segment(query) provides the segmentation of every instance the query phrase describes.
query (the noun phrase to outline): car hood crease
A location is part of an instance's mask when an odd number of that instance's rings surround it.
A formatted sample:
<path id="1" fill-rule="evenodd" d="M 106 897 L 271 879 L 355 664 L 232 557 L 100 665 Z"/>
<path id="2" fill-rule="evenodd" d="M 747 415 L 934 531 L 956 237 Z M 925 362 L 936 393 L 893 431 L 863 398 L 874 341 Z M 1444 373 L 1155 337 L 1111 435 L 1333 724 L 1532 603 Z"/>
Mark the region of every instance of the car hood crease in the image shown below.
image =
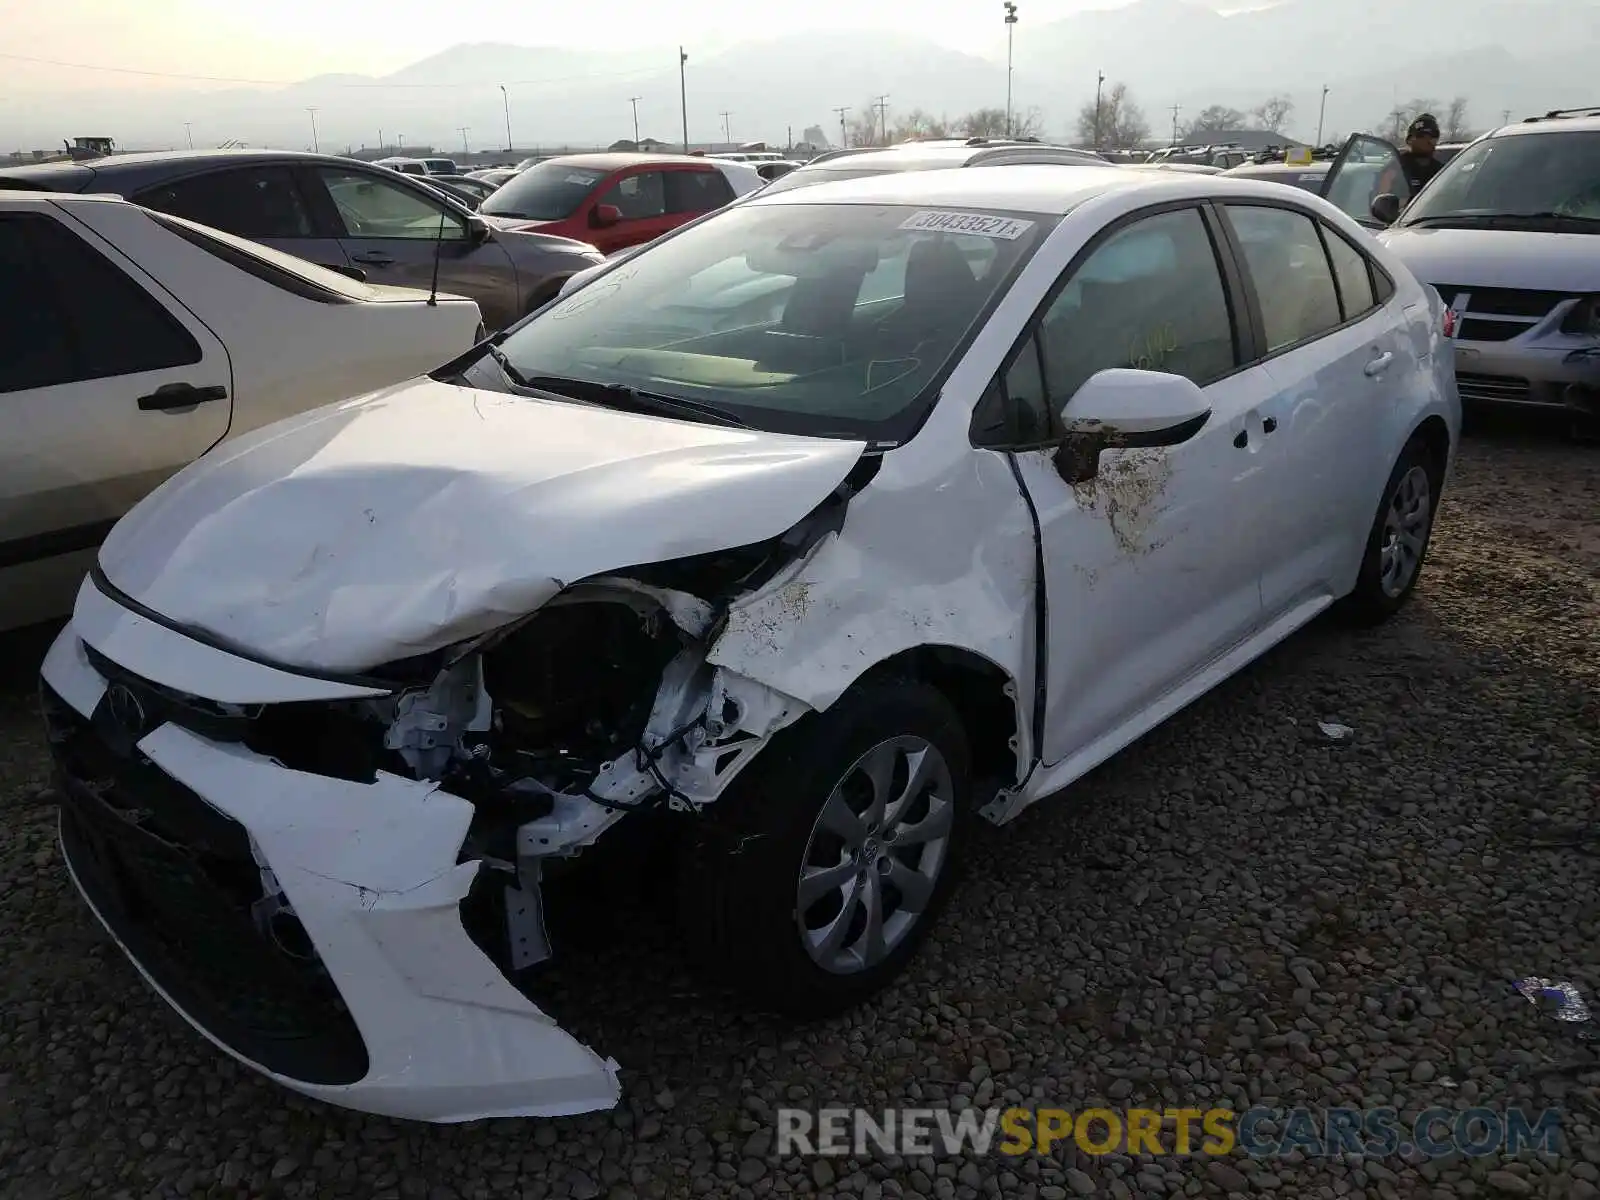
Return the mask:
<path id="1" fill-rule="evenodd" d="M 865 449 L 864 443 L 757 432 L 460 387 L 424 378 L 268 426 L 208 454 L 152 493 L 121 521 L 101 548 L 100 567 L 114 588 L 166 620 L 292 669 L 353 673 L 450 645 L 526 616 L 571 582 L 608 571 L 747 545 L 776 536 L 799 520 L 844 480 Z"/>

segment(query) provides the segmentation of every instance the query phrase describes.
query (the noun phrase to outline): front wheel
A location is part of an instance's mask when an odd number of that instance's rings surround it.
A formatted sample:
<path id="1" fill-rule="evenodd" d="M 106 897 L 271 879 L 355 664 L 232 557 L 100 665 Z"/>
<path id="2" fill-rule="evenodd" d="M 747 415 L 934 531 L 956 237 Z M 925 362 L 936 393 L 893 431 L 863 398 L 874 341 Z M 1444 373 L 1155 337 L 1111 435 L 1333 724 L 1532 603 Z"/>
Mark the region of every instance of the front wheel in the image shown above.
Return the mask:
<path id="1" fill-rule="evenodd" d="M 1404 448 L 1390 476 L 1368 538 L 1357 583 L 1342 605 L 1345 614 L 1359 624 L 1378 624 L 1398 612 L 1415 589 L 1424 564 L 1437 511 L 1443 470 L 1424 442 L 1415 436 Z"/>
<path id="2" fill-rule="evenodd" d="M 915 681 L 866 685 L 780 734 L 760 757 L 704 815 L 681 860 L 680 914 L 686 938 L 704 967 L 763 1008 L 806 1019 L 845 1010 L 884 986 L 905 968 L 949 892 L 970 800 L 968 743 L 958 716 L 940 691 Z"/>

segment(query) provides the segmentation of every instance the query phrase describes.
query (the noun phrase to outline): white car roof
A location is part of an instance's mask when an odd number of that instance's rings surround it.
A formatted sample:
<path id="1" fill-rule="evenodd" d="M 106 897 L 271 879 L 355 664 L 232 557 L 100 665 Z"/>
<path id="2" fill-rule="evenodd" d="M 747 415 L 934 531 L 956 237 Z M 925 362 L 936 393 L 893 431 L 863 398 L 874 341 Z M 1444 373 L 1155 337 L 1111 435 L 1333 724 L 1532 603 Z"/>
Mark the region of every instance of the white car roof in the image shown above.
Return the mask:
<path id="1" fill-rule="evenodd" d="M 1164 173 L 1139 173 L 1106 169 L 1102 166 L 1083 166 L 1059 164 L 1017 164 L 975 169 L 947 169 L 888 173 L 819 184 L 752 198 L 751 204 L 808 203 L 840 203 L 925 204 L 1061 215 L 1089 199 L 1114 189 L 1146 187 L 1171 191 L 1180 180 L 1191 190 L 1210 183 L 1213 177 Z"/>

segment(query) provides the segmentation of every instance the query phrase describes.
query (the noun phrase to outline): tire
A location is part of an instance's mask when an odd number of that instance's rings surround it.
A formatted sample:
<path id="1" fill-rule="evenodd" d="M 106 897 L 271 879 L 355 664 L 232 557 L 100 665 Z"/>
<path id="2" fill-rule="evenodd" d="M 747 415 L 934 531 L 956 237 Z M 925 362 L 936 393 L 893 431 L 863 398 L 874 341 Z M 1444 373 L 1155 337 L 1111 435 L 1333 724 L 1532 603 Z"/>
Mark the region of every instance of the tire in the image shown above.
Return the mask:
<path id="1" fill-rule="evenodd" d="M 1354 624 L 1372 626 L 1389 619 L 1407 603 L 1421 576 L 1438 508 L 1444 469 L 1420 437 L 1413 437 L 1404 447 L 1387 482 L 1367 540 L 1355 589 L 1340 603 L 1343 615 Z"/>
<path id="2" fill-rule="evenodd" d="M 825 711 L 807 717 L 781 733 L 698 820 L 679 858 L 678 913 L 685 941 L 704 972 L 760 1009 L 802 1019 L 825 1017 L 852 1007 L 893 980 L 909 962 L 950 892 L 970 814 L 970 751 L 959 716 L 940 691 L 920 682 L 897 680 L 861 685 Z M 875 793 L 862 763 L 893 766 L 879 834 L 862 839 L 864 823 L 856 823 L 857 857 L 851 861 L 849 842 L 834 832 L 851 826 L 854 811 L 871 811 L 867 798 Z M 874 947 L 866 936 L 866 901 L 875 891 L 880 906 L 882 942 Z M 913 760 L 924 766 L 929 787 L 901 803 Z M 801 867 L 815 874 L 802 909 Z M 913 828 L 937 836 L 908 844 L 903 831 Z M 843 934 L 831 951 L 825 932 Z"/>

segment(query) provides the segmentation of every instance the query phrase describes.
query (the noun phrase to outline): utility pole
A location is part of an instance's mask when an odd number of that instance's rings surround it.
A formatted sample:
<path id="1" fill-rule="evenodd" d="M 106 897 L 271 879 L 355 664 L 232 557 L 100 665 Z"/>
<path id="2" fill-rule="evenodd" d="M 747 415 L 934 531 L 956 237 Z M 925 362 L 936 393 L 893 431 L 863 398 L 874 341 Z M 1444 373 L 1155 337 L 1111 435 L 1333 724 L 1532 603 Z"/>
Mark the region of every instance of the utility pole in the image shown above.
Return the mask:
<path id="1" fill-rule="evenodd" d="M 1172 134 L 1171 145 L 1177 146 L 1179 137 L 1179 117 L 1181 110 L 1181 105 L 1175 104 L 1172 108 Z"/>
<path id="2" fill-rule="evenodd" d="M 1322 89 L 1318 129 L 1316 144 L 1319 149 L 1323 145 L 1324 125 L 1327 100 L 1330 90 L 1329 85 L 1324 85 Z"/>
<path id="3" fill-rule="evenodd" d="M 1094 148 L 1099 151 L 1102 142 L 1101 129 L 1102 94 L 1105 77 L 1103 72 L 1098 72 L 1094 132 Z"/>
<path id="4" fill-rule="evenodd" d="M 404 139 L 403 135 L 397 135 L 397 148 L 403 150 L 404 148 Z"/>
<path id="5" fill-rule="evenodd" d="M 499 86 L 503 96 L 507 149 L 508 154 L 512 152 L 513 148 L 509 110 L 509 100 L 507 88 L 503 84 Z"/>
<path id="6" fill-rule="evenodd" d="M 378 131 L 378 139 L 377 146 L 380 151 L 386 151 L 387 144 L 384 140 L 384 136 L 381 127 Z"/>
<path id="7" fill-rule="evenodd" d="M 724 110 L 719 113 L 723 121 L 725 143 L 731 144 L 731 128 L 730 123 L 731 111 Z"/>
<path id="8" fill-rule="evenodd" d="M 640 140 L 637 105 L 639 100 L 643 97 L 636 96 L 630 98 L 630 103 L 632 107 L 634 142 L 635 149 L 638 150 L 640 145 Z"/>
<path id="9" fill-rule="evenodd" d="M 462 135 L 463 141 L 463 151 L 464 155 L 470 154 L 467 135 L 470 127 L 458 127 L 459 131 Z"/>
<path id="10" fill-rule="evenodd" d="M 846 119 L 846 115 L 852 110 L 847 106 L 845 107 L 837 107 L 833 110 L 838 116 L 841 135 L 841 148 L 848 148 L 848 137 Z"/>
<path id="11" fill-rule="evenodd" d="M 683 153 L 689 154 L 689 141 L 687 121 L 685 67 L 688 57 L 680 44 L 679 50 L 680 80 L 680 98 L 682 118 Z"/>
<path id="12" fill-rule="evenodd" d="M 786 147 L 786 153 L 792 154 L 794 143 L 792 133 L 792 125 L 788 125 L 786 129 L 787 142 Z"/>
<path id="13" fill-rule="evenodd" d="M 887 106 L 888 94 L 882 94 L 875 98 L 874 106 L 878 109 L 881 123 L 883 144 L 888 146 L 887 113 Z"/>
<path id="14" fill-rule="evenodd" d="M 1017 5 L 1010 0 L 1005 0 L 1003 5 L 1005 12 L 1004 19 L 1007 31 L 1007 82 L 1006 105 L 1006 135 L 1009 139 L 1013 134 L 1013 51 L 1014 29 L 1017 22 Z"/>
<path id="15" fill-rule="evenodd" d="M 1503 116 L 1503 124 L 1510 124 L 1512 109 L 1504 109 L 1502 114 Z"/>
<path id="16" fill-rule="evenodd" d="M 315 116 L 318 109 L 314 106 L 308 106 L 306 111 L 310 114 L 311 124 L 313 136 L 313 152 L 319 152 L 319 147 Z"/>
<path id="17" fill-rule="evenodd" d="M 194 146 L 193 142 L 191 122 L 183 122 L 186 134 L 189 150 L 193 150 Z"/>

